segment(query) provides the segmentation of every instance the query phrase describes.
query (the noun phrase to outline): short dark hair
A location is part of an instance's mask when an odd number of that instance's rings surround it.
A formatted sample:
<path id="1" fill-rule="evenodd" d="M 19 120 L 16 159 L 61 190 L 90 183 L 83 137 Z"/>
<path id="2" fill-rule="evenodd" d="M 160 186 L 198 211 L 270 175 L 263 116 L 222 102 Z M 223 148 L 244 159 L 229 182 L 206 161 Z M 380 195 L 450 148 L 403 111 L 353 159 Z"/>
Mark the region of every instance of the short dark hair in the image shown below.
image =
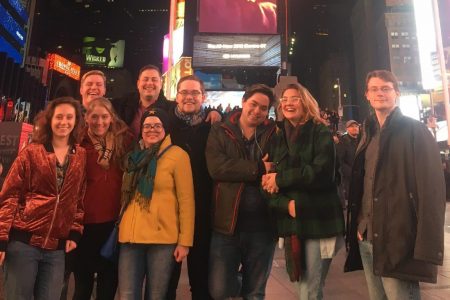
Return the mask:
<path id="1" fill-rule="evenodd" d="M 264 84 L 253 84 L 247 88 L 243 96 L 243 102 L 247 101 L 252 96 L 257 93 L 260 93 L 267 96 L 269 99 L 269 108 L 272 107 L 275 102 L 275 96 L 271 88 Z"/>
<path id="2" fill-rule="evenodd" d="M 201 91 L 204 95 L 205 94 L 205 90 L 204 83 L 200 78 L 194 75 L 188 75 L 183 77 L 178 81 L 177 86 L 177 91 L 179 91 L 179 88 L 182 82 L 190 80 L 198 82 L 200 85 Z"/>
<path id="3" fill-rule="evenodd" d="M 383 80 L 384 81 L 392 83 L 395 91 L 399 93 L 399 86 L 398 81 L 395 75 L 391 72 L 387 70 L 372 70 L 374 71 L 369 72 L 366 77 L 366 84 L 365 88 L 367 92 L 368 86 L 368 84 L 371 78 L 379 78 Z"/>
<path id="4" fill-rule="evenodd" d="M 142 73 L 147 70 L 154 70 L 158 72 L 160 78 L 162 78 L 162 75 L 160 70 L 157 66 L 150 64 L 144 66 L 139 70 L 138 79 L 139 79 Z"/>

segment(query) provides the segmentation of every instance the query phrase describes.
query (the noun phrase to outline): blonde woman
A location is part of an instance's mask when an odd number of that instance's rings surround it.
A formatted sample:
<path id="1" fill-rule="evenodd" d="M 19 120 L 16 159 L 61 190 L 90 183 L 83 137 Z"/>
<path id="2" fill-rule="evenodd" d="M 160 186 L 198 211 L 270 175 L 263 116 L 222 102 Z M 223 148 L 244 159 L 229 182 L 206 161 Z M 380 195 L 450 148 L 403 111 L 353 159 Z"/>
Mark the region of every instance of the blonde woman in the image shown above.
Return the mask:
<path id="1" fill-rule="evenodd" d="M 332 258 L 335 253 L 337 238 L 341 236 L 344 230 L 343 216 L 335 182 L 335 151 L 331 133 L 320 116 L 319 108 L 317 103 L 308 90 L 299 84 L 290 84 L 283 90 L 279 108 L 284 119 L 280 122 L 269 153 L 270 161 L 274 162 L 275 171 L 263 176 L 263 188 L 271 194 L 269 205 L 274 209 L 277 220 L 279 236 L 285 238 L 285 247 L 288 272 L 292 281 L 298 282 L 300 299 L 322 299 L 323 295 L 322 289 Z"/>

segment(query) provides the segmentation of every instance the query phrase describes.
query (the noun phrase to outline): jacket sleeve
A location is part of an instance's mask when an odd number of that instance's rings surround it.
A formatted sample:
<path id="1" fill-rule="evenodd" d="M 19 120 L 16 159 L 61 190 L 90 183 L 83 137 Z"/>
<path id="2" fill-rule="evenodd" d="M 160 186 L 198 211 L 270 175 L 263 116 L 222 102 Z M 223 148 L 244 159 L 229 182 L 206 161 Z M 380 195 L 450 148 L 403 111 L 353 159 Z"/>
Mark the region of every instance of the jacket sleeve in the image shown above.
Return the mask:
<path id="1" fill-rule="evenodd" d="M 309 189 L 316 189 L 325 188 L 334 184 L 335 168 L 335 146 L 330 133 L 326 127 L 321 125 L 314 136 L 313 154 L 315 154 L 310 163 L 301 162 L 300 166 L 281 170 L 277 170 L 276 182 L 279 188 L 287 188 L 292 186 L 308 188 Z"/>
<path id="2" fill-rule="evenodd" d="M 414 163 L 417 198 L 414 203 L 417 216 L 417 232 L 414 251 L 414 258 L 420 260 L 434 264 L 442 265 L 443 261 L 444 241 L 444 229 L 446 197 L 445 194 L 445 184 L 442 165 L 437 145 L 427 128 L 424 125 L 414 130 L 414 139 L 413 143 L 414 151 Z M 412 196 L 410 191 L 410 198 Z"/>
<path id="3" fill-rule="evenodd" d="M 7 175 L 0 193 L 0 251 L 5 251 L 9 238 L 9 234 L 17 209 L 20 198 L 28 184 L 27 180 L 30 173 L 30 168 L 29 164 L 31 160 L 28 156 L 29 151 L 26 148 L 21 151 L 13 163 Z"/>
<path id="4" fill-rule="evenodd" d="M 179 225 L 180 227 L 178 239 L 178 245 L 191 247 L 193 244 L 194 227 L 195 217 L 195 208 L 194 191 L 192 174 L 190 161 L 187 153 L 181 150 L 180 151 L 181 155 L 179 160 L 176 164 L 174 174 L 174 178 L 179 209 L 178 211 Z"/>
<path id="5" fill-rule="evenodd" d="M 252 161 L 238 157 L 234 157 L 226 151 L 230 146 L 226 144 L 233 143 L 235 142 L 226 136 L 224 129 L 220 127 L 220 123 L 211 127 L 207 142 L 205 154 L 207 163 L 208 170 L 213 180 L 219 181 L 236 182 L 249 182 L 257 180 L 262 175 L 260 170 L 261 166 L 258 161 Z"/>
<path id="6" fill-rule="evenodd" d="M 78 195 L 77 208 L 75 216 L 74 221 L 71 227 L 68 239 L 74 241 L 78 244 L 78 243 L 81 238 L 83 231 L 84 208 L 83 204 L 83 200 L 85 195 L 87 182 L 86 175 L 86 154 L 84 150 L 79 148 L 77 151 L 82 152 L 81 156 L 81 161 L 80 168 L 83 170 L 81 178 L 80 190 Z"/>

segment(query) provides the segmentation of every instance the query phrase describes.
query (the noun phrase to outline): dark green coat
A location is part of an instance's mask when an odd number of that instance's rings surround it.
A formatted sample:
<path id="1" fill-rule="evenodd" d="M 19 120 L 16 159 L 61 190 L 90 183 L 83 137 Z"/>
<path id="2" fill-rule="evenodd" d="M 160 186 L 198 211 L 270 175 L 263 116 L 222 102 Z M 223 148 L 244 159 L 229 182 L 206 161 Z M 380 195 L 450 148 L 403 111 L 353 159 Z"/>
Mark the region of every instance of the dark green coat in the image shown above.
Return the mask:
<path id="1" fill-rule="evenodd" d="M 288 236 L 296 233 L 300 238 L 327 238 L 343 233 L 344 229 L 343 215 L 335 182 L 335 165 L 336 161 L 335 149 L 331 134 L 326 126 L 322 124 L 316 124 L 311 120 L 304 124 L 296 141 L 289 148 L 283 123 L 280 122 L 269 152 L 270 160 L 276 163 L 276 182 L 279 188 L 279 193 L 269 196 L 269 204 L 275 211 L 277 218 L 279 236 Z M 296 208 L 296 219 L 290 217 L 288 213 L 288 203 L 291 199 L 295 200 Z"/>

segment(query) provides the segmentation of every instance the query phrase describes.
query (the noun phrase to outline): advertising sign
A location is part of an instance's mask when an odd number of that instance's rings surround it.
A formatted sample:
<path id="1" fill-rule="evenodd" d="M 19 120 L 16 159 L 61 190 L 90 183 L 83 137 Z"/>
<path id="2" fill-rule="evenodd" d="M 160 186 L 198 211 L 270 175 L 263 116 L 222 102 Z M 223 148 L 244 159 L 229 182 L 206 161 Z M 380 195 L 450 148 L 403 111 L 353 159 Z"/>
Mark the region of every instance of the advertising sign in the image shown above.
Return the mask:
<path id="1" fill-rule="evenodd" d="M 196 35 L 194 39 L 193 67 L 242 67 L 253 66 L 278 67 L 281 63 L 281 47 L 279 35 L 241 35 L 237 36 L 231 35 Z"/>
<path id="2" fill-rule="evenodd" d="M 228 33 L 251 34 L 277 34 L 277 0 L 254 0 L 250 1 L 246 0 L 200 0 L 199 15 L 199 32 L 208 33 Z"/>
<path id="3" fill-rule="evenodd" d="M 192 65 L 192 57 L 181 57 L 180 59 L 168 72 L 164 74 L 163 78 L 165 90 L 164 93 L 168 99 L 174 99 L 176 95 L 177 91 L 176 86 L 179 80 L 183 77 L 193 74 Z"/>
<path id="4" fill-rule="evenodd" d="M 84 58 L 84 64 L 87 66 L 99 66 L 107 68 L 123 68 L 125 49 L 125 40 L 112 41 L 108 39 L 101 39 L 93 37 L 83 37 L 83 46 L 82 51 Z"/>
<path id="5" fill-rule="evenodd" d="M 70 61 L 63 57 L 56 54 L 49 54 L 48 58 L 49 64 L 49 69 L 54 70 L 58 72 L 68 76 L 76 80 L 80 80 L 80 66 Z"/>

